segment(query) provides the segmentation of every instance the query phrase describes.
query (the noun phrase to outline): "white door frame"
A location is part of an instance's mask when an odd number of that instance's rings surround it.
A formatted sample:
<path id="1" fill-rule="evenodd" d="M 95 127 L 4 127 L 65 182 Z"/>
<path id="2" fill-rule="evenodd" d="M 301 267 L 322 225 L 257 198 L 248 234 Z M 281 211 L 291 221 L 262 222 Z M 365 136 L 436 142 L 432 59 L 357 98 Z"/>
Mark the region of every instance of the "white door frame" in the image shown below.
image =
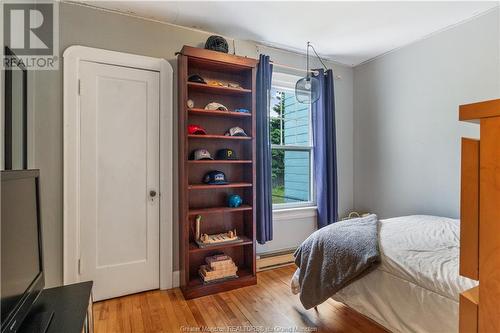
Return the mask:
<path id="1" fill-rule="evenodd" d="M 67 48 L 64 53 L 64 159 L 64 208 L 63 215 L 64 219 L 63 228 L 63 284 L 69 284 L 79 282 L 80 236 L 79 206 L 80 157 L 79 77 L 78 77 L 80 62 L 85 61 L 128 67 L 159 72 L 160 78 L 160 188 L 159 194 L 160 206 L 159 236 L 160 242 L 160 289 L 168 289 L 173 287 L 173 249 L 172 245 L 173 223 L 173 189 L 172 185 L 173 151 L 173 121 L 172 100 L 173 70 L 171 66 L 165 59 L 149 57 L 93 48 L 75 45 Z"/>

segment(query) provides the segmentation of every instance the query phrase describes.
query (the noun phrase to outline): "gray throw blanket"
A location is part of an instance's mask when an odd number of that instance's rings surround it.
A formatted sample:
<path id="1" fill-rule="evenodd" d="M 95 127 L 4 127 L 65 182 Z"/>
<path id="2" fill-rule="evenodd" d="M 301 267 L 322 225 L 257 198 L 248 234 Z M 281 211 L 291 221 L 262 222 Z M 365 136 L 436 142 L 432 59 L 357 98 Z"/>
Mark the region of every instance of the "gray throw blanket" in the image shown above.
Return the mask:
<path id="1" fill-rule="evenodd" d="M 366 272 L 375 267 L 380 261 L 378 245 L 378 221 L 377 216 L 372 214 L 368 216 L 334 223 L 319 230 L 310 235 L 295 252 L 295 264 L 299 267 L 298 278 L 300 289 L 300 300 L 305 308 L 309 309 L 322 303 L 344 287 Z"/>

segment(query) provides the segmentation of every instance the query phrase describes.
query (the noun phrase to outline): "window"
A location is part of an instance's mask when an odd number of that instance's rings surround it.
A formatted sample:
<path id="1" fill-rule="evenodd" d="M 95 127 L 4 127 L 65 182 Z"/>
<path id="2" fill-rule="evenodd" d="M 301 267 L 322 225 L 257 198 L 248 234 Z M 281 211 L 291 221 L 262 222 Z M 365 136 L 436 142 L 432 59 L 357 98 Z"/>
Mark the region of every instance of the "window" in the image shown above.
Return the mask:
<path id="1" fill-rule="evenodd" d="M 270 130 L 272 154 L 272 200 L 274 209 L 278 209 L 314 205 L 312 174 L 312 160 L 313 148 L 312 143 L 311 110 L 310 105 L 298 103 L 294 93 L 294 86 L 299 77 L 280 73 L 273 73 L 273 79 L 270 100 Z"/>

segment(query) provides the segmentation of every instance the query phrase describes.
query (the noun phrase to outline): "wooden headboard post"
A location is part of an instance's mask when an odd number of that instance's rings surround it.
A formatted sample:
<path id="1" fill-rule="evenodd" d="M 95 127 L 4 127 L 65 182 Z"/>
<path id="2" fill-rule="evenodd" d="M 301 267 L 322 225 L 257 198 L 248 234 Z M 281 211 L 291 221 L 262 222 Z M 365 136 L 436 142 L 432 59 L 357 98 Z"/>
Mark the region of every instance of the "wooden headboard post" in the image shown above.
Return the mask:
<path id="1" fill-rule="evenodd" d="M 480 124 L 480 140 L 462 139 L 461 202 L 461 237 L 460 260 L 460 274 L 479 281 L 479 286 L 463 292 L 460 296 L 460 332 L 500 332 L 500 99 L 471 104 L 461 105 L 459 109 L 459 120 L 464 121 L 472 121 Z"/>

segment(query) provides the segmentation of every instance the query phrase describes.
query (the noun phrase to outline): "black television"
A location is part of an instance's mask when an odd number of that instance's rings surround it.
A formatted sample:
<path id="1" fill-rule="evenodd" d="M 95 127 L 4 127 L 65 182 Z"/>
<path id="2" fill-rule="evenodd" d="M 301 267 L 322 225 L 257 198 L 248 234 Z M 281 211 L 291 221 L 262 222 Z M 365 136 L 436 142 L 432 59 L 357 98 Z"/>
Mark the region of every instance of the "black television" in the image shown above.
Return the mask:
<path id="1" fill-rule="evenodd" d="M 39 213 L 39 181 L 39 170 L 17 170 L 15 171 L 1 171 L 1 286 L 0 290 L 1 304 L 1 333 L 9 333 L 18 331 L 27 315 L 44 287 L 44 273 L 41 228 Z"/>

